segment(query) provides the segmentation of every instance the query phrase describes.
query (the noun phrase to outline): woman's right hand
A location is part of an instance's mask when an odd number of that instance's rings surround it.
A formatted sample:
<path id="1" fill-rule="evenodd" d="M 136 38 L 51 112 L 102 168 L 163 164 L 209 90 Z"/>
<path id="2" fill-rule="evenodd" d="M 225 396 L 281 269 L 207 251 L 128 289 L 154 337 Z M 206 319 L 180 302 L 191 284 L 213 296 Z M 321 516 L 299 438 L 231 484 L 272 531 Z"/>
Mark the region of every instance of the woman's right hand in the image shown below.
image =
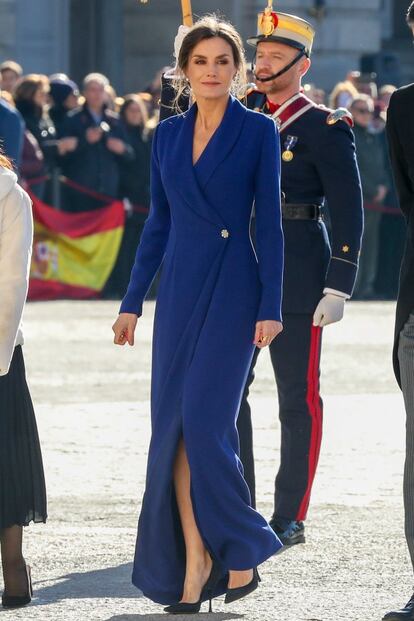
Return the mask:
<path id="1" fill-rule="evenodd" d="M 114 334 L 114 344 L 123 346 L 128 342 L 129 346 L 134 346 L 134 336 L 135 330 L 137 323 L 138 317 L 136 314 L 128 313 L 120 313 L 116 321 L 112 327 Z"/>

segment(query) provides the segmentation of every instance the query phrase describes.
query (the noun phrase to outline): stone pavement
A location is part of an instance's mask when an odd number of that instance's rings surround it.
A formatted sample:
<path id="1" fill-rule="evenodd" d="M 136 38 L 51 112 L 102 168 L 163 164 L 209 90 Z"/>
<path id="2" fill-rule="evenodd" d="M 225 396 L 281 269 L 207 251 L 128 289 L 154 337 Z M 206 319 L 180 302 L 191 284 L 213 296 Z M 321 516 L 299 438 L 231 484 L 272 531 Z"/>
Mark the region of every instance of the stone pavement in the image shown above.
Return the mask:
<path id="1" fill-rule="evenodd" d="M 144 599 L 130 582 L 138 510 L 144 482 L 146 452 L 149 436 L 149 414 L 150 347 L 153 304 L 147 304 L 144 318 L 140 320 L 136 348 L 114 348 L 110 329 L 119 305 L 113 302 L 58 302 L 27 305 L 26 316 L 26 363 L 42 441 L 49 494 L 49 520 L 47 525 L 30 526 L 25 533 L 26 557 L 32 566 L 35 594 L 32 606 L 20 611 L 1 611 L 1 620 L 82 621 L 131 621 L 168 619 L 160 607 Z M 387 303 L 348 303 L 345 321 L 324 331 L 323 390 L 325 397 L 325 436 L 307 529 L 307 543 L 270 559 L 261 569 L 263 581 L 256 594 L 227 608 L 220 599 L 215 604 L 215 613 L 186 617 L 212 621 L 243 619 L 247 621 L 372 621 L 381 619 L 384 612 L 405 602 L 411 594 L 412 578 L 403 533 L 401 486 L 404 454 L 404 415 L 402 399 L 393 378 L 390 360 L 394 305 Z M 275 389 L 268 354 L 261 353 L 252 401 L 254 407 L 259 509 L 268 517 L 271 512 L 273 480 L 278 461 L 279 427 L 276 415 Z"/>

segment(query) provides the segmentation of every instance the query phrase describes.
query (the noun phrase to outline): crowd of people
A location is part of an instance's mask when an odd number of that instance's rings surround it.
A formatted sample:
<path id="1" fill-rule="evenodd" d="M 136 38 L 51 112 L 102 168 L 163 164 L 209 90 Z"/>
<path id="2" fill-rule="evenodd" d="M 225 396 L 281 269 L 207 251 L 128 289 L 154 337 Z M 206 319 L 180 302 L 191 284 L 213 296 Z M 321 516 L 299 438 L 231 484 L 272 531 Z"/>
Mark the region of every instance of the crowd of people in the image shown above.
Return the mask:
<path id="1" fill-rule="evenodd" d="M 7 152 L 13 157 L 23 182 L 35 196 L 58 209 L 74 213 L 96 209 L 114 199 L 123 199 L 126 211 L 126 223 L 123 241 L 116 266 L 105 293 L 109 297 L 121 297 L 126 290 L 136 248 L 149 208 L 149 173 L 152 136 L 158 121 L 162 70 L 144 91 L 118 96 L 107 77 L 98 73 L 86 75 L 81 89 L 65 74 L 44 75 L 38 74 L 25 75 L 19 63 L 9 60 L 0 64 L 1 98 L 5 106 L 18 112 L 19 122 L 15 120 L 13 137 L 12 123 L 1 135 L 8 144 Z M 312 84 L 305 84 L 304 92 L 314 102 L 334 109 L 347 107 L 353 115 L 357 155 L 364 197 L 365 231 L 358 278 L 354 295 L 354 299 L 394 299 L 397 293 L 399 267 L 403 250 L 404 223 L 398 208 L 390 172 L 385 134 L 386 111 L 395 86 L 387 85 L 378 88 L 374 76 L 352 71 L 328 93 Z"/>

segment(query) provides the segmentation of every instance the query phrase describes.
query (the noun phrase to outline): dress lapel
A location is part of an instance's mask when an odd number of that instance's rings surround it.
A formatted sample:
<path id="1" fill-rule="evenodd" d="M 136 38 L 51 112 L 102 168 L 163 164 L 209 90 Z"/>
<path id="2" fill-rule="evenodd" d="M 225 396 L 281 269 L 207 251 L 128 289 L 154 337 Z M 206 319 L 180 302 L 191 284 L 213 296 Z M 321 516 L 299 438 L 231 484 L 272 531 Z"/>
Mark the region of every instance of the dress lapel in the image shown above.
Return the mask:
<path id="1" fill-rule="evenodd" d="M 209 180 L 217 168 L 226 158 L 234 146 L 240 134 L 246 113 L 245 108 L 236 100 L 231 97 L 228 104 L 223 120 L 205 148 L 195 166 L 193 166 L 193 143 L 194 129 L 197 112 L 197 105 L 193 104 L 188 112 L 184 114 L 184 121 L 177 138 L 172 156 L 175 163 L 176 188 L 189 207 L 201 217 L 215 226 L 225 227 L 225 224 L 213 205 L 208 202 L 203 191 Z"/>
<path id="2" fill-rule="evenodd" d="M 233 148 L 240 134 L 247 111 L 245 107 L 232 97 L 230 97 L 228 105 L 222 121 L 220 125 L 212 137 L 194 168 L 201 187 L 205 188 L 209 180 L 217 168 L 227 157 Z"/>

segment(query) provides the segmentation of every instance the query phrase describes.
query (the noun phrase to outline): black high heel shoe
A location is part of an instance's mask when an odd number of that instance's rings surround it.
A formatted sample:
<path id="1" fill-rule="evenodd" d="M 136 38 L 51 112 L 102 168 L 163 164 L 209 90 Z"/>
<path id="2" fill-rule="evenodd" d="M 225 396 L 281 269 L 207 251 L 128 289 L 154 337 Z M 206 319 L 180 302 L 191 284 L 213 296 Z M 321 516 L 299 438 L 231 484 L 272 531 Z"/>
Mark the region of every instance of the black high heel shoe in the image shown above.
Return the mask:
<path id="1" fill-rule="evenodd" d="M 31 576 L 31 567 L 27 565 L 25 566 L 27 581 L 28 590 L 27 588 L 27 594 L 22 596 L 10 596 L 5 593 L 2 596 L 2 606 L 5 608 L 17 608 L 25 606 L 30 603 L 33 596 L 33 592 Z"/>
<path id="2" fill-rule="evenodd" d="M 225 599 L 225 604 L 229 604 L 248 595 L 258 588 L 258 586 L 261 581 L 257 568 L 253 568 L 253 578 L 248 584 L 241 587 L 233 588 L 228 588 L 226 592 Z"/>
<path id="3" fill-rule="evenodd" d="M 211 572 L 201 592 L 200 598 L 197 602 L 193 603 L 180 602 L 176 604 L 164 608 L 164 612 L 171 614 L 195 614 L 200 612 L 201 604 L 205 601 L 209 601 L 209 608 L 208 612 L 212 613 L 212 600 L 214 591 L 221 577 L 221 570 L 217 563 L 213 561 Z"/>

